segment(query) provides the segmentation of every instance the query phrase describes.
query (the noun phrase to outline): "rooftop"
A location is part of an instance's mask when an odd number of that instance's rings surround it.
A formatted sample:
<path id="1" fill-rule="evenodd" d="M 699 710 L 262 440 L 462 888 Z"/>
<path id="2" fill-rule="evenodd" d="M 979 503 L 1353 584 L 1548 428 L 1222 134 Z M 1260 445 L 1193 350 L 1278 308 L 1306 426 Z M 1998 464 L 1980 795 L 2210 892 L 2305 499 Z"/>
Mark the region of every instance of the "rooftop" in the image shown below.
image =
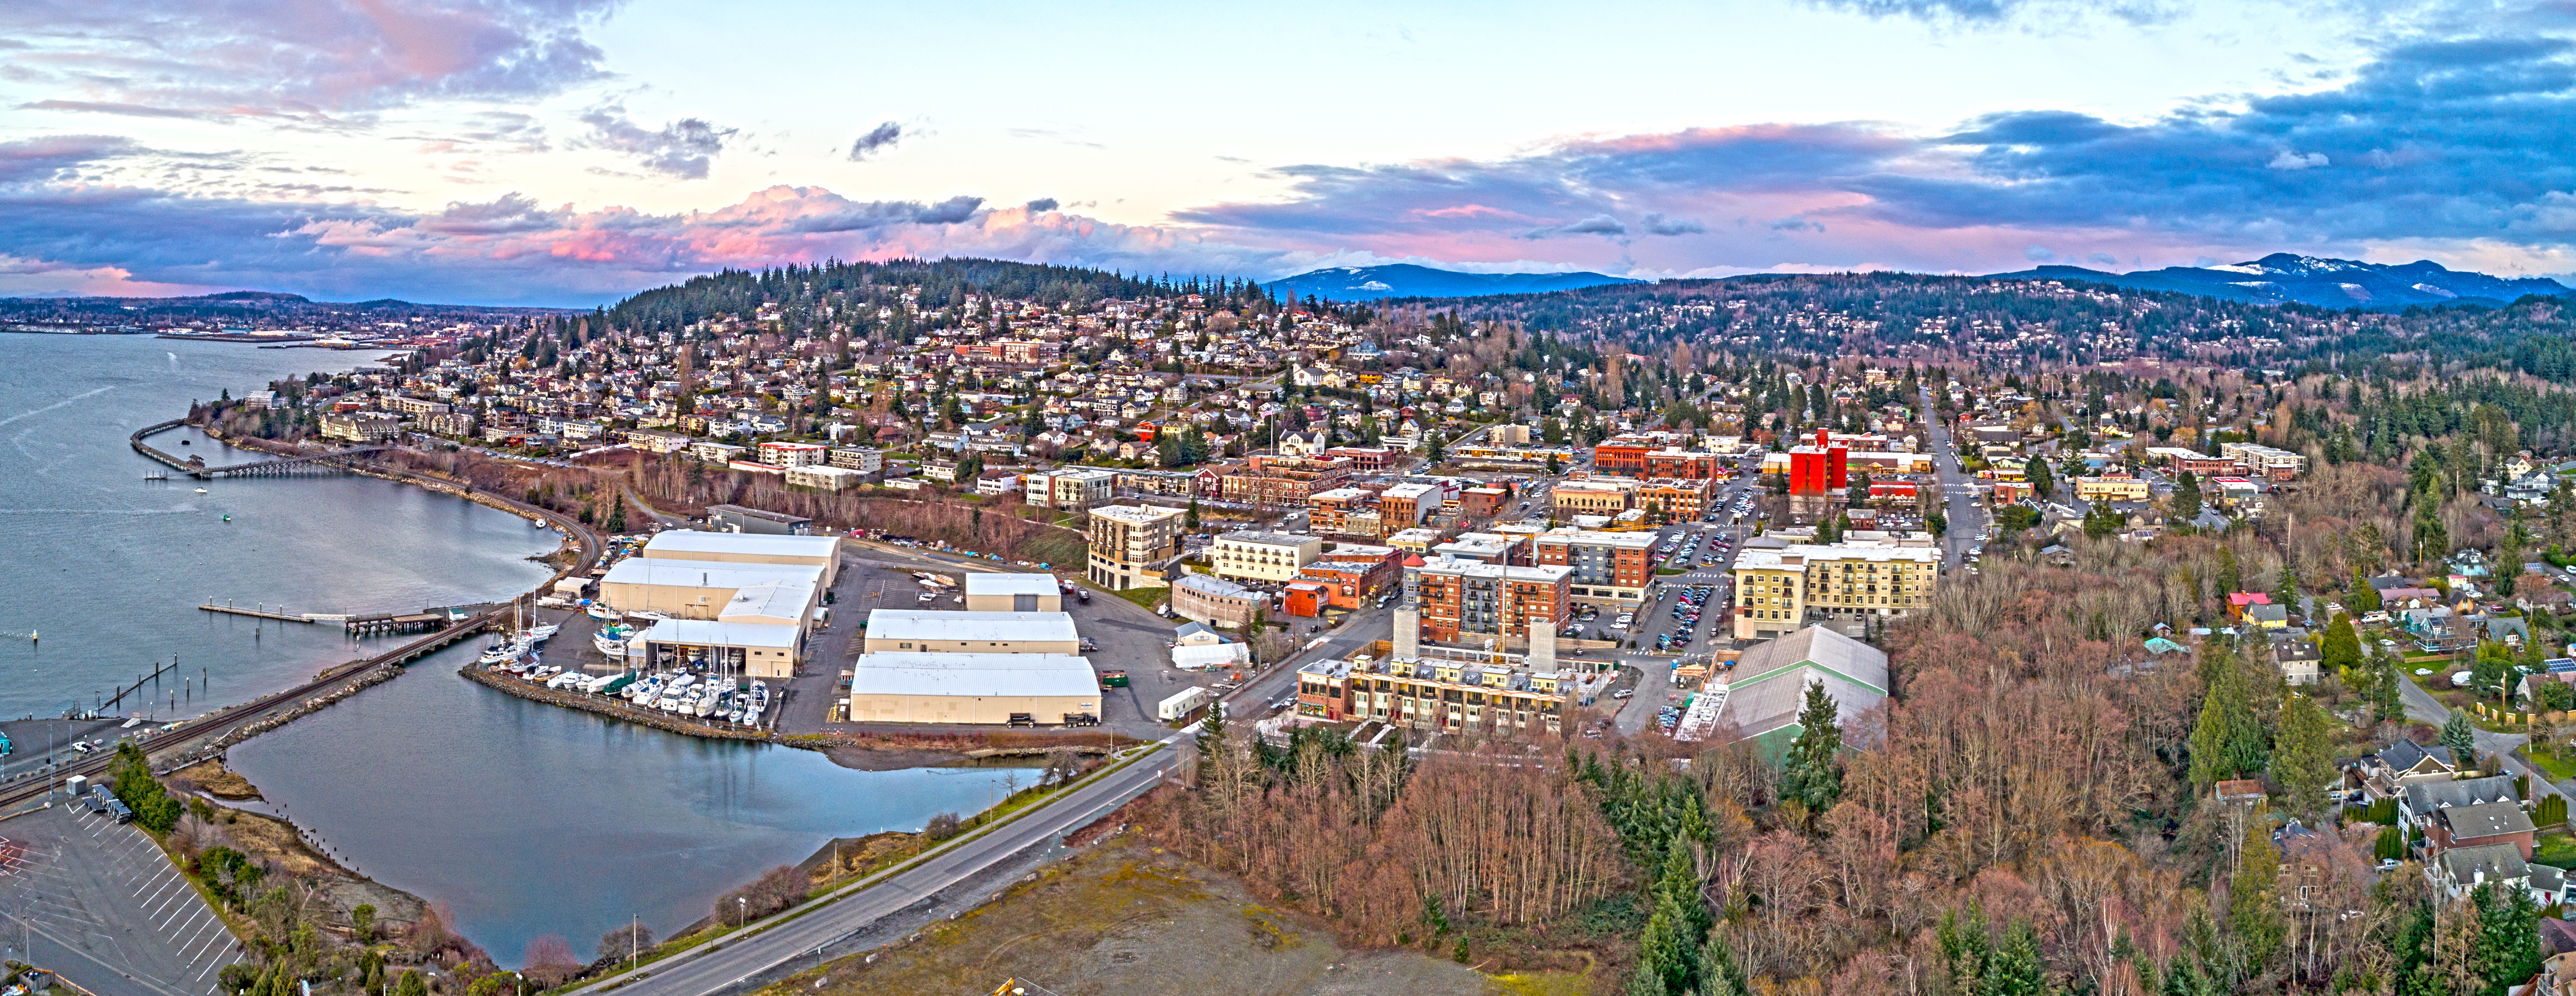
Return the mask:
<path id="1" fill-rule="evenodd" d="M 658 621 L 630 641 L 698 646 L 748 647 L 793 649 L 797 641 L 797 627 L 776 624 L 671 619 Z"/>
<path id="2" fill-rule="evenodd" d="M 1098 678 L 1086 657 L 1050 654 L 879 652 L 857 657 L 850 686 L 852 695 L 924 695 L 1002 697 L 1043 696 L 1060 697 L 1081 696 L 1096 702 L 1099 693 Z"/>
<path id="3" fill-rule="evenodd" d="M 1061 590 L 1053 574 L 1003 572 L 999 573 L 967 572 L 964 578 L 964 589 L 967 596 L 990 595 L 1059 595 Z"/>
<path id="4" fill-rule="evenodd" d="M 1069 642 L 1079 639 L 1071 615 L 1063 612 L 988 612 L 900 609 L 874 609 L 868 615 L 866 632 L 869 639 L 926 640 L 1048 641 Z"/>
<path id="5" fill-rule="evenodd" d="M 1298 534 L 1263 531 L 1236 531 L 1221 534 L 1215 538 L 1219 542 L 1260 545 L 1295 546 L 1321 542 L 1318 537 Z"/>
<path id="6" fill-rule="evenodd" d="M 1092 508 L 1089 512 L 1090 516 L 1107 518 L 1119 521 L 1142 524 L 1158 522 L 1183 516 L 1185 510 L 1165 508 L 1158 506 L 1137 506 L 1112 505 Z"/>
<path id="7" fill-rule="evenodd" d="M 691 560 L 660 557 L 633 557 L 616 563 L 602 578 L 602 584 L 638 584 L 662 586 L 737 589 L 758 584 L 781 581 L 800 582 L 809 587 L 820 585 L 824 566 L 812 564 L 778 564 Z"/>
<path id="8" fill-rule="evenodd" d="M 687 559 L 684 554 L 718 554 L 809 557 L 825 559 L 838 555 L 839 538 L 830 536 L 799 536 L 675 530 L 657 534 L 644 545 L 642 556 Z"/>

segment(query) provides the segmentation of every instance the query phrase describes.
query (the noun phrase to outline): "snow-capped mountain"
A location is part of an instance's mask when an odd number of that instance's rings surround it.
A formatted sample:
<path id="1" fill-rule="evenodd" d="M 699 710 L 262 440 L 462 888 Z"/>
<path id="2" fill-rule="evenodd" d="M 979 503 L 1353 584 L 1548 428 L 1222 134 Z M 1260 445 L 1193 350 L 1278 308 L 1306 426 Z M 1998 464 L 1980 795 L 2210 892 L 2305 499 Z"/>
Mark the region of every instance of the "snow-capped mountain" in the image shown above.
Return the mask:
<path id="1" fill-rule="evenodd" d="M 2330 308 L 2359 307 L 2378 309 L 2461 302 L 2505 303 L 2526 295 L 2570 295 L 2571 289 L 2554 280 L 2537 277 L 2508 278 L 2473 272 L 2451 270 L 2427 260 L 2395 265 L 2277 253 L 2248 262 L 2204 267 L 2175 267 L 2119 273 L 2069 266 L 2043 266 L 2030 270 L 1991 275 L 2000 279 L 2057 279 L 2090 281 L 2146 290 L 2174 291 L 2269 304 L 2298 302 Z"/>
<path id="2" fill-rule="evenodd" d="M 1411 264 L 1391 264 L 1366 267 L 1341 267 L 1316 270 L 1275 281 L 1272 285 L 1294 291 L 1299 297 L 1314 295 L 1337 301 L 1372 300 L 1391 297 L 1458 297 L 1545 292 L 1642 281 L 1590 272 L 1558 273 L 1473 273 L 1443 270 Z"/>

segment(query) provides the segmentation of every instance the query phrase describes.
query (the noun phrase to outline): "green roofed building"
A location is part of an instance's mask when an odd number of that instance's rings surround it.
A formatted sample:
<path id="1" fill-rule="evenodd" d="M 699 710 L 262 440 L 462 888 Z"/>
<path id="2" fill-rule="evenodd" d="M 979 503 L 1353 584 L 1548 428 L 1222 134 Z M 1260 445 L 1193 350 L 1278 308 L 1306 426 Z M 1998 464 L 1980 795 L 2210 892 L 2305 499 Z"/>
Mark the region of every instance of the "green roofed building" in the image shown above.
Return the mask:
<path id="1" fill-rule="evenodd" d="M 1749 648 L 1736 663 L 1719 720 L 1719 742 L 1753 739 L 1767 757 L 1780 757 L 1804 729 L 1798 721 L 1807 685 L 1820 683 L 1836 703 L 1846 746 L 1868 746 L 1855 742 L 1853 721 L 1878 706 L 1888 697 L 1887 654 L 1860 641 L 1823 626 L 1809 626 Z"/>

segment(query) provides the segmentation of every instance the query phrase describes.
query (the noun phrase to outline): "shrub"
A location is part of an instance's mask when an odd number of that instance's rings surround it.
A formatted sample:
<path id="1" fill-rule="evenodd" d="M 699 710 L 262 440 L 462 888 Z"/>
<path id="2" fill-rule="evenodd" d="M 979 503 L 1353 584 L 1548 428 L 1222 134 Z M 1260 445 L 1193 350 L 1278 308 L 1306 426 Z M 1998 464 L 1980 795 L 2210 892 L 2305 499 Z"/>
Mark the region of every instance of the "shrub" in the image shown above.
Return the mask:
<path id="1" fill-rule="evenodd" d="M 951 812 L 944 812 L 934 816 L 929 820 L 925 830 L 926 836 L 933 841 L 943 841 L 958 834 L 960 819 L 957 813 Z"/>
<path id="2" fill-rule="evenodd" d="M 766 872 L 755 882 L 727 893 L 716 900 L 713 911 L 718 925 L 748 922 L 787 909 L 803 899 L 807 891 L 806 884 L 792 867 L 781 865 Z"/>

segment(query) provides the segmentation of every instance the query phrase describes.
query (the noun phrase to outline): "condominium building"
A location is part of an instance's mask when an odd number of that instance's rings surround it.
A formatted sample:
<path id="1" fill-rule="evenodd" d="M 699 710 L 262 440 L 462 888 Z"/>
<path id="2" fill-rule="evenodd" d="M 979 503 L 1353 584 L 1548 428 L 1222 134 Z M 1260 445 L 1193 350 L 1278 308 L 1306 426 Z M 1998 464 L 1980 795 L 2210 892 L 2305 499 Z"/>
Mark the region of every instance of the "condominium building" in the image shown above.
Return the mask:
<path id="1" fill-rule="evenodd" d="M 1576 682 L 1560 671 L 1452 659 L 1374 660 L 1359 658 L 1350 660 L 1320 660 L 1299 667 L 1298 713 L 1331 721 L 1377 721 L 1424 730 L 1466 735 L 1562 733 Z"/>
<path id="2" fill-rule="evenodd" d="M 1110 470 L 1090 468 L 1076 469 L 1068 468 L 1046 472 L 1032 472 L 1023 476 L 1024 492 L 1027 504 L 1060 509 L 1079 509 L 1114 500 L 1117 475 Z"/>
<path id="3" fill-rule="evenodd" d="M 1348 518 L 1353 514 L 1368 512 L 1374 507 L 1375 492 L 1361 488 L 1341 487 L 1314 493 L 1309 496 L 1309 528 L 1318 533 L 1342 535 L 1346 530 Z M 1368 535 L 1374 536 L 1379 534 L 1373 529 Z"/>
<path id="4" fill-rule="evenodd" d="M 1569 596 L 1575 600 L 1604 604 L 1642 605 L 1645 590 L 1655 576 L 1649 558 L 1658 538 L 1655 532 L 1609 532 L 1566 530 L 1539 535 L 1534 543 L 1537 563 L 1571 568 Z"/>
<path id="5" fill-rule="evenodd" d="M 1315 536 L 1259 531 L 1238 531 L 1218 535 L 1209 551 L 1211 573 L 1219 577 L 1281 582 L 1296 579 L 1301 568 L 1315 561 L 1322 550 L 1322 541 Z"/>
<path id="6" fill-rule="evenodd" d="M 1568 617 L 1571 568 L 1563 565 L 1507 566 L 1445 557 L 1421 563 L 1416 556 L 1405 561 L 1406 600 L 1420 611 L 1420 635 L 1442 643 L 1487 636 L 1505 640 L 1528 638 L 1533 626 L 1552 633 L 1555 625 Z"/>
<path id="7" fill-rule="evenodd" d="M 2149 488 L 2146 481 L 2126 475 L 2104 475 L 2096 477 L 2076 477 L 2076 498 L 2085 501 L 2146 501 L 2149 497 Z"/>
<path id="8" fill-rule="evenodd" d="M 1551 499 L 1559 518 L 1574 515 L 1595 515 L 1614 516 L 1632 507 L 1639 484 L 1635 479 L 1612 477 L 1596 477 L 1586 479 L 1561 481 L 1551 488 Z"/>
<path id="9" fill-rule="evenodd" d="M 1348 482 L 1354 462 L 1346 457 L 1289 457 L 1267 454 L 1254 455 L 1244 470 L 1219 479 L 1219 493 L 1224 500 L 1269 506 L 1297 506 L 1306 504 L 1315 493 L 1343 487 Z"/>
<path id="10" fill-rule="evenodd" d="M 2250 474 L 2257 474 L 2277 481 L 2294 479 L 2303 467 L 2305 458 L 2297 453 L 2252 443 L 2221 443 L 2221 455 L 2241 463 Z"/>
<path id="11" fill-rule="evenodd" d="M 1738 553 L 1733 570 L 1735 589 L 1734 637 L 1744 639 L 1794 632 L 1813 620 L 1854 619 L 1870 616 L 1900 616 L 1927 607 L 1938 580 L 1939 551 L 1923 533 L 1898 539 L 1849 541 L 1828 545 L 1750 546 Z"/>
<path id="12" fill-rule="evenodd" d="M 1406 483 L 1387 488 L 1379 497 L 1378 506 L 1381 528 L 1392 531 L 1411 528 L 1421 523 L 1428 514 L 1439 509 L 1442 499 L 1442 490 L 1426 484 Z"/>
<path id="13" fill-rule="evenodd" d="M 827 464 L 829 455 L 828 448 L 820 444 L 793 442 L 767 441 L 759 444 L 757 452 L 759 462 L 777 467 L 799 467 Z"/>
<path id="14" fill-rule="evenodd" d="M 860 471 L 864 474 L 877 474 L 883 470 L 883 453 L 879 450 L 867 447 L 842 447 L 831 450 L 829 462 L 831 466 Z"/>
<path id="15" fill-rule="evenodd" d="M 1705 513 L 1715 492 L 1715 480 L 1703 478 L 1655 478 L 1641 482 L 1633 498 L 1636 507 L 1649 510 L 1649 517 L 1668 522 L 1697 520 Z"/>
<path id="16" fill-rule="evenodd" d="M 1159 586 L 1162 579 L 1152 566 L 1179 554 L 1184 510 L 1151 506 L 1110 505 L 1090 509 L 1087 535 L 1089 543 L 1087 575 L 1094 584 L 1112 591 Z"/>

